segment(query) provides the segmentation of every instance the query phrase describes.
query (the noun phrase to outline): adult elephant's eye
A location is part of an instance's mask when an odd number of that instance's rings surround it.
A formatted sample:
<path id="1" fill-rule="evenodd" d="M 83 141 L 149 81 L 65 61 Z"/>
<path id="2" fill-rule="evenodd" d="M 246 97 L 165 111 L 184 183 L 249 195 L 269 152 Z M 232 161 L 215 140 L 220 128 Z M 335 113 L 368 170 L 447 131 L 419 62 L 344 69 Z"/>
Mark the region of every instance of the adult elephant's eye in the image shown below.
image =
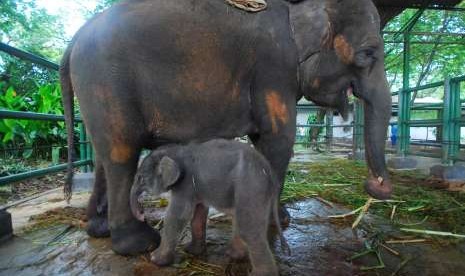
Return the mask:
<path id="1" fill-rule="evenodd" d="M 377 59 L 377 48 L 375 47 L 366 47 L 357 52 L 355 56 L 354 62 L 356 66 L 364 68 L 371 66 Z"/>
<path id="2" fill-rule="evenodd" d="M 366 57 L 370 58 L 374 58 L 375 53 L 375 49 L 373 48 L 369 48 L 364 50 L 363 51 L 366 56 Z"/>

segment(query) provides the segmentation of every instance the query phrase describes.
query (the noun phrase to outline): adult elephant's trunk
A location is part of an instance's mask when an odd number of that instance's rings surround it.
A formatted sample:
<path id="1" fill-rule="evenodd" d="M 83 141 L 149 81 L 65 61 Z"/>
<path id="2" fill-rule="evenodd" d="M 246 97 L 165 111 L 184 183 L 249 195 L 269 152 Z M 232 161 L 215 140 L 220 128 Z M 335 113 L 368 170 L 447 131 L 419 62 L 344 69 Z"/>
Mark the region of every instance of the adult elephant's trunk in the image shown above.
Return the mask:
<path id="1" fill-rule="evenodd" d="M 368 77 L 363 79 L 360 84 L 360 90 L 357 94 L 364 101 L 365 115 L 364 123 L 365 123 L 364 131 L 366 158 L 369 169 L 369 176 L 365 184 L 365 190 L 372 196 L 378 199 L 386 199 L 390 197 L 392 193 L 392 185 L 387 172 L 385 160 L 385 144 L 388 126 L 391 115 L 391 95 L 387 83 L 383 63 L 379 62 Z"/>

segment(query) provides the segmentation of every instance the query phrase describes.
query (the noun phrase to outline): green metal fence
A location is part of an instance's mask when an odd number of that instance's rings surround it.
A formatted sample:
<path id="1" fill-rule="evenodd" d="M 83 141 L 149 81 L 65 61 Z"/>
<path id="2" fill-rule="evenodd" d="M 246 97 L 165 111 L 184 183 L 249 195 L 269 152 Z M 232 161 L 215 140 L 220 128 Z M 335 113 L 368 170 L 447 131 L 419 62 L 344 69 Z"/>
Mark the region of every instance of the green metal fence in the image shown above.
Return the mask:
<path id="1" fill-rule="evenodd" d="M 460 99 L 461 84 L 465 83 L 465 76 L 449 78 L 441 82 L 437 82 L 424 85 L 413 88 L 408 88 L 392 93 L 395 96 L 399 96 L 399 102 L 393 104 L 393 114 L 397 114 L 397 119 L 390 122 L 391 126 L 397 125 L 400 131 L 396 151 L 399 156 L 415 155 L 441 158 L 444 164 L 450 165 L 457 161 L 465 161 L 465 157 L 460 155 L 460 149 L 464 147 L 460 142 L 461 136 L 461 127 L 465 127 L 465 118 L 462 118 L 462 110 L 465 114 L 465 99 Z M 353 128 L 352 149 L 353 152 L 362 152 L 364 149 L 363 126 L 364 128 L 363 111 L 363 104 L 357 99 L 354 103 L 354 116 L 353 121 L 347 124 L 339 125 L 334 125 L 330 124 L 327 116 L 326 123 L 304 124 L 298 124 L 297 127 L 306 128 L 318 127 L 327 129 L 324 137 L 326 140 L 319 143 L 330 144 L 331 135 L 328 135 L 331 129 L 339 127 L 348 127 Z M 441 88 L 443 87 L 444 95 L 444 99 L 442 103 L 412 103 L 411 94 L 413 91 L 419 93 L 424 90 Z M 410 127 L 433 127 L 442 130 L 437 142 L 425 141 L 412 141 L 410 134 Z M 436 119 L 412 119 L 412 111 L 434 111 L 442 114 Z M 430 147 L 441 147 L 441 154 L 434 154 L 410 150 L 412 145 Z M 321 108 L 311 105 L 305 106 L 298 106 L 298 109 L 306 109 L 315 112 Z"/>
<path id="2" fill-rule="evenodd" d="M 80 152 L 79 161 L 73 162 L 74 167 L 83 167 L 84 171 L 91 171 L 93 168 L 93 152 L 91 144 L 88 140 L 84 125 L 80 118 L 76 118 L 75 120 L 80 126 Z M 67 164 L 59 164 L 50 167 L 38 169 L 22 173 L 0 177 L 0 186 L 27 179 L 46 175 L 52 173 L 61 171 L 66 169 Z M 0 119 L 22 119 L 48 121 L 64 121 L 64 116 L 59 115 L 38 113 L 7 110 L 0 110 Z M 18 58 L 40 65 L 52 70 L 59 70 L 59 65 L 37 56 L 2 43 L 0 43 L 0 50 Z"/>

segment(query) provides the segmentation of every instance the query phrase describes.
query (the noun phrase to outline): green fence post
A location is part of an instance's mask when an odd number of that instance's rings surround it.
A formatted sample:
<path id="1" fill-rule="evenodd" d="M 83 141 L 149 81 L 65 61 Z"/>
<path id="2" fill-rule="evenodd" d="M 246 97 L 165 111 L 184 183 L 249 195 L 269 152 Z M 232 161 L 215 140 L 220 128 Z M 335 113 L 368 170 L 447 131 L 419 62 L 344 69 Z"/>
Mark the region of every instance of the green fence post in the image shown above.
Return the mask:
<path id="1" fill-rule="evenodd" d="M 460 82 L 454 81 L 451 84 L 451 90 L 452 110 L 451 117 L 452 121 L 451 128 L 452 126 L 451 133 L 451 149 L 450 153 L 449 158 L 452 162 L 456 159 L 459 153 L 460 147 L 460 125 L 461 113 L 460 90 Z"/>
<path id="2" fill-rule="evenodd" d="M 87 145 L 87 159 L 93 161 L 89 164 L 88 169 L 91 172 L 95 171 L 94 170 L 94 163 L 95 165 L 94 154 L 93 147 L 91 143 L 88 135 L 86 134 L 87 139 L 88 141 L 86 145 Z"/>
<path id="3" fill-rule="evenodd" d="M 410 36 L 408 32 L 404 32 L 404 41 L 403 64 L 403 87 L 399 95 L 398 121 L 399 127 L 399 139 L 397 151 L 398 155 L 404 157 L 408 154 L 409 150 L 410 140 L 410 128 L 409 124 L 410 118 L 410 107 L 411 93 L 409 90 L 410 66 L 409 67 L 410 55 Z"/>
<path id="4" fill-rule="evenodd" d="M 86 143 L 87 138 L 86 131 L 84 123 L 81 123 L 80 126 L 80 159 L 81 161 L 88 160 L 87 153 L 87 147 L 85 143 Z M 88 166 L 84 166 L 84 169 L 83 167 L 84 172 L 88 172 Z"/>
<path id="5" fill-rule="evenodd" d="M 353 156 L 356 157 L 358 152 L 363 152 L 364 147 L 363 128 L 364 120 L 364 116 L 363 103 L 359 100 L 358 99 L 354 101 L 354 110 L 353 143 Z"/>
<path id="6" fill-rule="evenodd" d="M 332 142 L 333 136 L 333 126 L 332 128 L 333 122 L 333 113 L 331 110 L 327 110 L 326 113 L 326 141 L 327 151 L 331 151 Z"/>
<path id="7" fill-rule="evenodd" d="M 458 145 L 460 142 L 460 127 L 459 123 L 461 110 L 460 109 L 460 96 L 459 91 L 457 88 L 457 83 L 451 81 L 448 77 L 444 83 L 443 122 L 442 145 L 442 160 L 443 164 L 448 165 L 453 165 L 455 157 L 457 156 L 458 150 Z"/>

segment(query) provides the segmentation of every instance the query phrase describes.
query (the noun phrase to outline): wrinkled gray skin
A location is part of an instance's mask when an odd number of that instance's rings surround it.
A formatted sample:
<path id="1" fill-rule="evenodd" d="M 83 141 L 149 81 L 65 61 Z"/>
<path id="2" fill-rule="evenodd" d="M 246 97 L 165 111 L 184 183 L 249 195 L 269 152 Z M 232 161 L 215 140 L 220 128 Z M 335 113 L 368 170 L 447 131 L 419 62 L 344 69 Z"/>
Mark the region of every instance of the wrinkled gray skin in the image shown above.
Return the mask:
<path id="1" fill-rule="evenodd" d="M 296 102 L 303 96 L 320 105 L 337 109 L 343 113 L 347 110 L 347 93 L 352 92 L 363 101 L 365 108 L 365 139 L 367 160 L 370 171 L 366 186 L 368 192 L 376 198 L 389 198 L 392 189 L 385 166 L 384 148 L 388 123 L 391 113 L 391 99 L 384 71 L 383 50 L 378 12 L 370 0 L 308 0 L 293 4 L 280 0 L 267 0 L 268 8 L 260 13 L 249 13 L 233 8 L 222 0 L 136 0 L 120 2 L 87 22 L 74 37 L 63 58 L 60 73 L 68 134 L 70 170 L 67 183 L 72 183 L 73 93 L 78 98 L 82 115 L 96 153 L 96 179 L 88 210 L 88 233 L 95 237 L 111 236 L 113 250 L 120 254 L 137 254 L 158 245 L 159 235 L 151 227 L 135 219 L 129 209 L 129 193 L 137 168 L 137 162 L 142 148 L 156 149 L 159 145 L 211 139 L 249 136 L 255 147 L 269 162 L 280 183 L 283 183 L 294 143 L 296 122 Z"/>
<path id="2" fill-rule="evenodd" d="M 252 275 L 278 275 L 278 271 L 268 244 L 267 233 L 269 215 L 272 209 L 277 220 L 277 200 L 280 188 L 280 184 L 275 177 L 267 160 L 249 145 L 235 141 L 218 139 L 199 144 L 193 143 L 183 146 L 172 146 L 154 151 L 144 159 L 136 175 L 134 184 L 131 190 L 131 207 L 136 217 L 143 220 L 137 201 L 140 194 L 145 191 L 156 196 L 171 190 L 171 197 L 164 222 L 160 247 L 152 253 L 152 261 L 158 265 L 168 265 L 173 262 L 176 244 L 187 222 L 191 221 L 192 227 L 192 241 L 186 248 L 190 253 L 199 254 L 205 250 L 205 225 L 209 206 L 233 215 L 234 237 L 231 254 L 236 258 L 244 254 L 245 249 L 241 248 L 239 238 L 244 241 L 248 248 L 252 265 Z"/>

